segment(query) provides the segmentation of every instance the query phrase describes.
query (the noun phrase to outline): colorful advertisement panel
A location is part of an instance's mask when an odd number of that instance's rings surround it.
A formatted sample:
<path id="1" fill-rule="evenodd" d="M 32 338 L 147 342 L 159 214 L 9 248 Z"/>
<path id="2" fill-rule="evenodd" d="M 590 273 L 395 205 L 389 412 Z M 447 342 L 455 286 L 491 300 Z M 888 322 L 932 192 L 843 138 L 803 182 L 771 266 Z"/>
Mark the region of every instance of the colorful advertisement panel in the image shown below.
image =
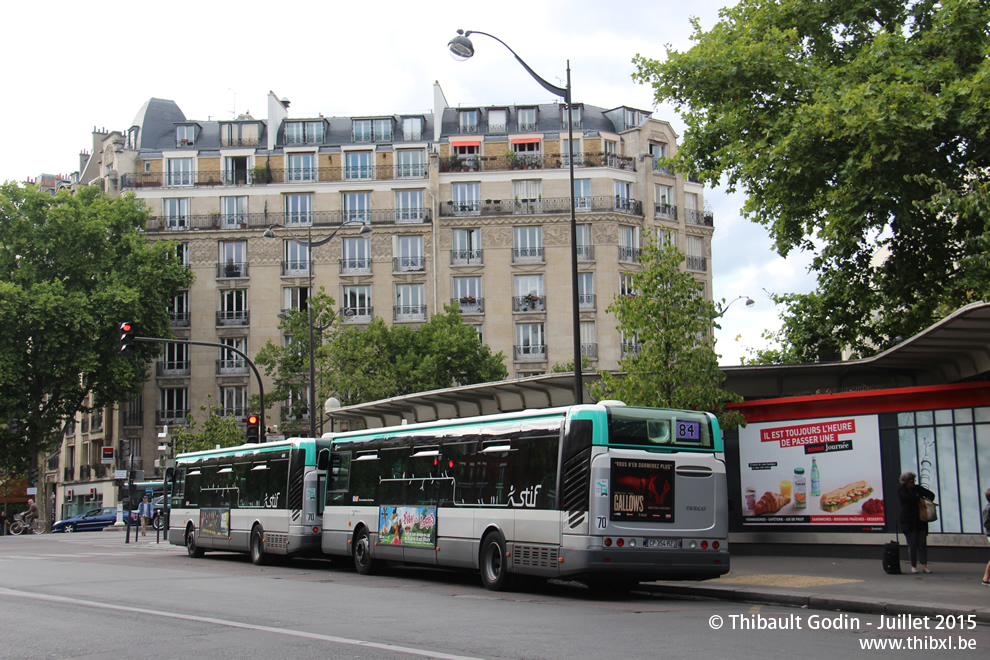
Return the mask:
<path id="1" fill-rule="evenodd" d="M 779 524 L 810 525 L 857 525 L 880 529 L 884 524 L 884 517 L 878 420 L 875 415 L 865 415 L 758 423 L 752 423 L 739 430 L 740 464 L 744 525 Z"/>
<path id="2" fill-rule="evenodd" d="M 436 507 L 396 507 L 382 506 L 379 513 L 379 543 L 386 544 L 416 547 L 434 547 L 436 538 Z"/>
<path id="3" fill-rule="evenodd" d="M 200 512 L 200 533 L 205 535 L 218 536 L 229 536 L 230 522 L 230 508 L 203 508 Z"/>
<path id="4" fill-rule="evenodd" d="M 674 522 L 674 461 L 656 461 L 611 459 L 611 478 L 610 519 L 615 520 L 657 522 Z"/>

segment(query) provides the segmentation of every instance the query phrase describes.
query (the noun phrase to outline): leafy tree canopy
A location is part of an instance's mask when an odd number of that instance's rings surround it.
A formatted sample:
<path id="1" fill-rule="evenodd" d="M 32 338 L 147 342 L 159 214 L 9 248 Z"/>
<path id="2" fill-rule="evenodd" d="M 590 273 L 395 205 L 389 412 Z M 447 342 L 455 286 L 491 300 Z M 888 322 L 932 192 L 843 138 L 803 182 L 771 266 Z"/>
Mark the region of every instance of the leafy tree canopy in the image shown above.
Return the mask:
<path id="1" fill-rule="evenodd" d="M 693 47 L 682 53 L 668 47 L 664 62 L 637 55 L 635 80 L 654 86 L 656 102 L 673 102 L 689 127 L 673 163 L 711 183 L 726 180 L 731 191 L 741 187 L 748 195 L 743 214 L 768 229 L 778 252 L 785 256 L 795 248 L 815 251 L 812 268 L 819 276 L 815 294 L 792 296 L 782 339 L 795 346 L 794 359 L 818 359 L 841 345 L 863 355 L 888 347 L 896 336 L 908 337 L 971 299 L 989 294 L 985 254 L 988 219 L 985 192 L 990 170 L 990 4 L 984 0 L 742 0 L 735 7 L 722 10 L 720 23 L 705 33 L 694 20 Z"/>
<path id="2" fill-rule="evenodd" d="M 464 323 L 457 306 L 446 306 L 444 313 L 433 315 L 429 321 L 417 329 L 401 325 L 389 327 L 377 316 L 364 328 L 342 323 L 342 316 L 333 312 L 334 300 L 322 289 L 309 300 L 313 314 L 314 328 L 321 329 L 314 333 L 317 401 L 321 402 L 332 396 L 348 405 L 451 386 L 499 380 L 507 377 L 503 353 L 493 354 L 488 346 L 482 343 L 474 329 Z M 268 342 L 254 359 L 273 380 L 274 390 L 265 397 L 272 403 L 292 399 L 301 402 L 283 418 L 283 425 L 294 417 L 298 422 L 306 412 L 309 370 L 309 323 L 307 309 L 287 312 L 279 327 L 289 339 L 284 347 Z"/>
<path id="3" fill-rule="evenodd" d="M 721 388 L 725 378 L 718 366 L 718 359 L 711 340 L 711 330 L 718 316 L 715 304 L 702 295 L 692 274 L 679 270 L 685 256 L 674 246 L 659 247 L 651 241 L 641 252 L 642 271 L 632 274 L 636 294 L 617 297 L 606 310 L 615 315 L 625 343 L 634 347 L 619 362 L 621 375 L 600 371 L 601 380 L 592 386 L 592 394 L 598 399 L 619 399 L 630 405 L 699 410 L 715 413 L 723 427 L 730 428 L 744 422 L 740 412 L 726 409 L 726 404 L 742 401 L 741 397 Z"/>
<path id="4" fill-rule="evenodd" d="M 211 403 L 207 405 L 201 405 L 200 410 L 204 415 L 201 429 L 197 432 L 198 422 L 191 413 L 187 416 L 188 422 L 187 426 L 178 425 L 169 430 L 175 445 L 176 454 L 180 453 L 212 449 L 216 447 L 231 447 L 245 443 L 245 433 L 239 422 L 231 415 L 221 416 L 217 407 Z"/>
<path id="5" fill-rule="evenodd" d="M 160 353 L 161 345 L 138 342 L 131 357 L 119 355 L 118 322 L 131 320 L 140 336 L 171 337 L 168 307 L 177 291 L 190 285 L 193 275 L 179 262 L 173 243 L 148 241 L 143 231 L 149 212 L 132 196 L 108 197 L 95 187 L 82 188 L 74 196 L 64 191 L 53 197 L 32 187 L 8 182 L 0 186 L 0 337 L 0 420 L 17 419 L 19 432 L 0 443 L 0 460 L 18 460 L 55 442 L 62 427 L 79 411 L 89 412 L 84 403 L 91 392 L 93 409 L 130 398 L 145 380 L 148 362 Z"/>

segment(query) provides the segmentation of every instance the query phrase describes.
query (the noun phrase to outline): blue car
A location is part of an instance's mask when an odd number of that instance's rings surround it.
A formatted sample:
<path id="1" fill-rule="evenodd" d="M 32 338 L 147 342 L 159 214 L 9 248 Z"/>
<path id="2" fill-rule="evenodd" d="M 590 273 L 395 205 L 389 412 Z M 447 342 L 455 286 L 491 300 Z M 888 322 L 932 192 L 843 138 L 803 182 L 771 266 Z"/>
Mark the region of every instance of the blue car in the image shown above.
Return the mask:
<path id="1" fill-rule="evenodd" d="M 82 514 L 58 521 L 52 526 L 52 532 L 67 532 L 101 530 L 114 524 L 117 519 L 117 507 L 103 507 L 90 510 Z M 124 520 L 133 525 L 137 524 L 137 515 L 135 511 L 124 511 Z"/>

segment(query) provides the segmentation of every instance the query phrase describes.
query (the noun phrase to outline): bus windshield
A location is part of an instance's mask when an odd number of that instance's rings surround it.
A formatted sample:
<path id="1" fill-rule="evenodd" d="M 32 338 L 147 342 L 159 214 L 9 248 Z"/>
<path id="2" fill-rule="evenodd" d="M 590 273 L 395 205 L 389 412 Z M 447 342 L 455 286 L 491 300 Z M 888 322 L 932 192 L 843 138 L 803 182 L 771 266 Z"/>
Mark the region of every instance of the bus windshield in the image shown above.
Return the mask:
<path id="1" fill-rule="evenodd" d="M 714 447 L 710 418 L 704 413 L 616 406 L 608 408 L 608 444 L 613 445 L 675 449 L 697 449 L 721 451 L 721 447 Z"/>

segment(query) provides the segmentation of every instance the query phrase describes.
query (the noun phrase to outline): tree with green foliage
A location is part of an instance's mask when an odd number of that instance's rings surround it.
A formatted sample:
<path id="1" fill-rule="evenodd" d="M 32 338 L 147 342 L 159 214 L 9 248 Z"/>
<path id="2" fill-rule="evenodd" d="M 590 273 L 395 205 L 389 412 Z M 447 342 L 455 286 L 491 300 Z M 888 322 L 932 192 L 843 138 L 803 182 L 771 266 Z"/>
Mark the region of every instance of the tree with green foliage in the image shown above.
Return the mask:
<path id="1" fill-rule="evenodd" d="M 18 434 L 0 441 L 1 460 L 10 466 L 58 444 L 63 426 L 78 412 L 86 413 L 132 397 L 145 381 L 150 361 L 159 356 L 162 345 L 137 341 L 130 356 L 119 355 L 118 323 L 132 321 L 139 336 L 171 338 L 169 306 L 176 293 L 191 284 L 193 276 L 179 260 L 173 243 L 149 240 L 143 231 L 150 214 L 131 194 L 112 198 L 95 187 L 85 187 L 72 194 L 63 191 L 54 197 L 35 188 L 6 183 L 0 186 L 0 338 L 0 420 L 17 419 Z M 92 406 L 83 405 L 92 393 Z"/>
<path id="2" fill-rule="evenodd" d="M 726 181 L 731 192 L 741 187 L 748 195 L 743 215 L 766 227 L 783 257 L 796 248 L 815 252 L 811 268 L 818 276 L 817 292 L 784 297 L 789 307 L 781 338 L 786 358 L 807 361 L 833 357 L 841 347 L 866 356 L 924 328 L 975 297 L 986 297 L 990 284 L 973 261 L 985 263 L 986 206 L 978 201 L 990 175 L 990 4 L 985 0 L 744 0 L 720 13 L 721 20 L 707 33 L 694 20 L 693 47 L 682 53 L 669 47 L 664 61 L 637 55 L 635 79 L 654 87 L 656 102 L 673 102 L 688 126 L 672 165 L 711 183 Z"/>
<path id="3" fill-rule="evenodd" d="M 704 297 L 698 283 L 692 274 L 679 270 L 685 256 L 674 246 L 658 247 L 652 240 L 641 251 L 642 270 L 632 275 L 635 293 L 616 297 L 606 310 L 614 315 L 625 342 L 633 347 L 619 362 L 620 374 L 600 371 L 601 380 L 592 386 L 592 395 L 598 399 L 618 399 L 629 405 L 699 410 L 715 413 L 723 427 L 731 428 L 744 422 L 740 412 L 726 409 L 727 404 L 740 402 L 743 398 L 720 387 L 726 378 L 718 366 L 718 356 L 713 348 L 712 330 L 720 313 L 714 303 Z"/>
<path id="4" fill-rule="evenodd" d="M 335 396 L 343 406 L 451 386 L 499 380 L 507 377 L 503 353 L 492 355 L 490 347 L 481 343 L 476 330 L 465 324 L 457 306 L 446 306 L 444 313 L 433 315 L 428 322 L 416 329 L 404 325 L 388 326 L 378 316 L 363 327 L 343 323 L 342 315 L 333 313 L 334 300 L 322 288 L 308 300 L 313 312 L 316 395 L 318 403 Z M 282 417 L 283 425 L 300 426 L 307 409 L 309 366 L 308 310 L 294 310 L 286 313 L 279 327 L 288 339 L 283 347 L 269 341 L 255 357 L 255 361 L 273 381 L 273 388 L 265 397 L 271 403 L 283 401 L 292 397 L 301 403 Z"/>
<path id="5" fill-rule="evenodd" d="M 233 414 L 221 415 L 219 410 L 213 403 L 199 406 L 203 416 L 202 429 L 197 432 L 198 423 L 192 413 L 187 416 L 188 424 L 184 426 L 175 426 L 170 430 L 176 453 L 180 453 L 212 449 L 216 447 L 231 447 L 245 443 L 245 432 Z"/>

